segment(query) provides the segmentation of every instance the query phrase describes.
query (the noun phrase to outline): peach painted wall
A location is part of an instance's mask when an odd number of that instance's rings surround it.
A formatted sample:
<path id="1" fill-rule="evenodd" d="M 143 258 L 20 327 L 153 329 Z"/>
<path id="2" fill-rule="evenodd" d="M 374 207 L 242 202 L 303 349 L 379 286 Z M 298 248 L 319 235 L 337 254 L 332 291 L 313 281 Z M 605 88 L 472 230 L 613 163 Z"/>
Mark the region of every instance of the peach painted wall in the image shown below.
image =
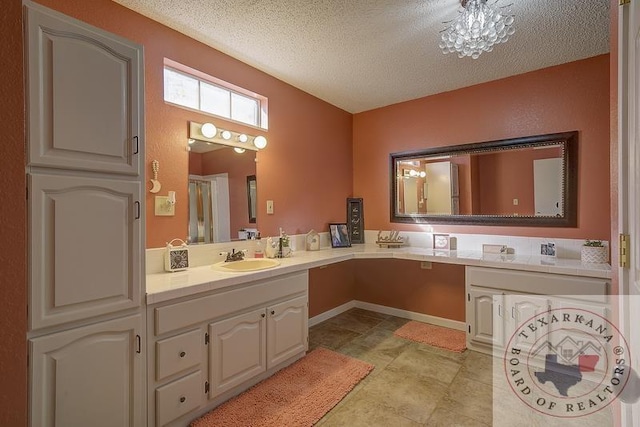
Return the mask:
<path id="1" fill-rule="evenodd" d="M 25 169 L 25 126 L 23 73 L 22 6 L 20 0 L 4 0 L 0 17 L 0 31 L 2 43 L 3 64 L 0 70 L 0 128 L 4 130 L 0 153 L 1 158 L 5 160 L 2 167 L 2 191 L 4 202 L 0 204 L 0 215 L 2 222 L 0 229 L 0 238 L 4 243 L 0 249 L 0 262 L 3 267 L 0 289 L 0 299 L 2 306 L 0 313 L 0 426 L 27 426 L 27 345 L 26 341 L 27 325 L 27 260 L 26 209 L 25 190 L 26 186 Z"/>
<path id="2" fill-rule="evenodd" d="M 609 54 L 600 56 L 397 104 L 353 115 L 353 163 L 354 195 L 363 198 L 367 213 L 366 229 L 425 230 L 467 233 L 479 233 L 479 228 L 474 226 L 420 225 L 389 223 L 389 153 L 431 147 L 453 145 L 575 130 L 579 131 L 579 155 L 578 224 L 577 228 L 482 227 L 481 233 L 545 237 L 610 239 L 610 183 L 609 160 L 610 139 L 609 76 Z"/>
<path id="3" fill-rule="evenodd" d="M 146 134 L 146 174 L 151 175 L 151 161 L 156 158 L 160 163 L 159 179 L 162 184 L 162 191 L 173 190 L 177 192 L 176 216 L 172 217 L 156 217 L 153 213 L 153 199 L 151 193 L 147 193 L 147 247 L 161 247 L 172 238 L 186 236 L 188 223 L 187 182 L 188 154 L 186 150 L 188 121 L 210 121 L 225 128 L 254 135 L 260 134 L 268 137 L 269 145 L 257 155 L 258 195 L 258 222 L 263 235 L 274 235 L 281 226 L 290 234 L 305 233 L 312 228 L 318 231 L 328 230 L 328 222 L 345 220 L 346 202 L 352 191 L 352 115 L 222 53 L 108 0 L 37 0 L 41 4 L 144 45 L 145 68 Z M 165 104 L 163 97 L 163 61 L 165 57 L 267 97 L 269 101 L 269 131 L 262 131 Z M 274 201 L 274 215 L 266 216 L 266 203 L 268 199 Z"/>
<path id="4" fill-rule="evenodd" d="M 355 267 L 356 300 L 362 301 L 416 312 L 458 321 L 465 321 L 465 273 L 464 266 L 447 264 L 433 263 L 431 270 L 421 269 L 419 262 L 407 260 L 388 259 L 368 260 L 351 260 Z"/>
<path id="5" fill-rule="evenodd" d="M 562 157 L 562 151 L 557 148 L 547 148 L 549 149 L 504 151 L 496 154 L 485 154 L 477 156 L 478 179 L 474 182 L 473 191 L 479 193 L 479 209 L 474 213 L 488 215 L 509 215 L 513 214 L 524 215 L 535 215 L 534 180 L 534 160 Z M 513 198 L 518 198 L 518 205 L 513 205 Z"/>
<path id="6" fill-rule="evenodd" d="M 227 173 L 229 178 L 230 212 L 230 223 L 231 239 L 238 238 L 237 232 L 242 228 L 256 228 L 256 224 L 249 223 L 248 206 L 247 181 L 247 176 L 256 175 L 256 170 L 255 153 L 251 151 L 239 154 L 230 148 L 225 148 L 202 154 L 190 153 L 190 157 L 195 154 L 201 156 L 202 162 L 201 175 L 210 175 L 223 173 Z"/>
<path id="7" fill-rule="evenodd" d="M 353 261 L 347 261 L 328 265 L 323 267 L 309 269 L 309 318 L 325 312 L 355 299 L 356 295 L 354 277 L 354 265 Z"/>
<path id="8" fill-rule="evenodd" d="M 615 266 L 619 265 L 619 258 L 618 254 L 619 250 L 618 237 L 619 232 L 618 225 L 618 199 L 619 195 L 618 182 L 618 103 L 618 16 L 619 3 L 618 0 L 610 0 L 610 60 L 609 64 L 610 70 L 610 142 L 610 163 L 611 223 L 611 265 Z M 614 293 L 618 293 L 618 269 L 614 267 L 612 270 L 612 289 Z"/>

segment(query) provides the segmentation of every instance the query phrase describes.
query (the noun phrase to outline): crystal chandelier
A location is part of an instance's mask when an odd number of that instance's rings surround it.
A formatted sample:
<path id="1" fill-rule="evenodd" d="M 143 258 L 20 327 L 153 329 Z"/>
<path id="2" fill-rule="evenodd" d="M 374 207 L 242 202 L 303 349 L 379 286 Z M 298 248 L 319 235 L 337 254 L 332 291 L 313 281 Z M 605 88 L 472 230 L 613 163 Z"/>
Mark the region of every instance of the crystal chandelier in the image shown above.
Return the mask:
<path id="1" fill-rule="evenodd" d="M 467 56 L 477 59 L 483 51 L 490 52 L 496 44 L 506 42 L 515 31 L 513 26 L 514 18 L 509 9 L 510 5 L 497 8 L 493 5 L 488 5 L 486 0 L 461 0 L 463 9 L 457 18 L 448 22 L 449 26 L 441 32 L 441 42 L 439 46 L 444 54 L 456 52 L 460 58 Z"/>

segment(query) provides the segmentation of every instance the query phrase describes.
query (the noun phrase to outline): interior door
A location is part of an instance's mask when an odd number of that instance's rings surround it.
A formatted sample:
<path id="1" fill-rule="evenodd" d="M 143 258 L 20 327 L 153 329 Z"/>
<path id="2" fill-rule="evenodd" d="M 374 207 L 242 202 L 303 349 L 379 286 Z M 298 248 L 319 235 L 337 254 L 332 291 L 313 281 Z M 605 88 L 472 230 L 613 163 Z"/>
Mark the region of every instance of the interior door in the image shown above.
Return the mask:
<path id="1" fill-rule="evenodd" d="M 619 292 L 623 295 L 620 299 L 619 308 L 621 329 L 631 348 L 631 366 L 637 373 L 640 365 L 640 301 L 640 252 L 638 246 L 640 235 L 640 200 L 638 196 L 640 177 L 640 109 L 640 3 L 634 1 L 618 8 L 619 30 L 619 86 L 618 90 L 619 114 L 618 130 L 619 144 L 618 160 L 619 166 L 618 186 L 619 190 L 619 225 L 620 233 L 630 235 L 630 262 L 627 268 L 619 267 Z M 624 425 L 640 425 L 640 402 L 623 404 L 622 419 Z M 640 389 L 640 384 L 636 384 L 636 390 Z"/>
<path id="2" fill-rule="evenodd" d="M 562 182 L 563 162 L 563 158 L 550 158 L 548 159 L 542 159 L 534 160 L 534 201 L 535 215 L 550 216 L 562 215 Z"/>

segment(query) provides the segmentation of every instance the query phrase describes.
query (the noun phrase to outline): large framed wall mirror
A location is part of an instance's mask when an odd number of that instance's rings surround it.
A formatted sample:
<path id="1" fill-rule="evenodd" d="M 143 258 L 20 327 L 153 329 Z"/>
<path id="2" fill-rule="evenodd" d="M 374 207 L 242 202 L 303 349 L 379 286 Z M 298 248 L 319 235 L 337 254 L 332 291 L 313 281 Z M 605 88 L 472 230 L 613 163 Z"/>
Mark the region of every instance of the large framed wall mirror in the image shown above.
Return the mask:
<path id="1" fill-rule="evenodd" d="M 390 154 L 391 195 L 391 222 L 410 223 L 544 226 L 557 227 L 575 227 L 577 223 L 577 165 L 578 131 L 434 148 L 408 152 Z"/>

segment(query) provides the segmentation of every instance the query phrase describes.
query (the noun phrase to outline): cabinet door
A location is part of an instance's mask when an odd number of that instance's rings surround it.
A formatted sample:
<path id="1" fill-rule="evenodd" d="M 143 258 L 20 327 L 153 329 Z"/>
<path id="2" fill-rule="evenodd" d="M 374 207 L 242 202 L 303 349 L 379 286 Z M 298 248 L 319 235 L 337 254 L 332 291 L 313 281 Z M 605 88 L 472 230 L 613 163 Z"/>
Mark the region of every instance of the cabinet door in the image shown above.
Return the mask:
<path id="1" fill-rule="evenodd" d="M 142 319 L 140 314 L 61 332 L 30 340 L 30 370 L 31 426 L 90 426 L 94 427 L 131 426 L 143 426 L 146 411 L 144 363 L 145 357 L 142 353 Z"/>
<path id="2" fill-rule="evenodd" d="M 267 368 L 269 369 L 297 354 L 306 350 L 308 345 L 307 341 L 308 331 L 307 296 L 303 297 L 295 298 L 267 308 Z"/>
<path id="3" fill-rule="evenodd" d="M 41 7 L 31 6 L 27 9 L 27 36 L 29 165 L 108 172 L 138 175 L 140 170 L 142 138 L 143 72 L 142 47 L 119 37 Z"/>
<path id="4" fill-rule="evenodd" d="M 527 320 L 541 317 L 548 322 L 548 312 L 550 305 L 550 299 L 544 296 L 516 294 L 511 294 L 506 296 L 507 316 L 507 321 L 505 324 L 507 327 L 507 338 L 512 340 L 510 342 L 511 347 L 516 347 L 520 348 L 524 351 L 530 352 L 534 343 L 537 342 L 544 332 L 543 329 L 538 328 L 534 330 L 530 330 L 526 338 L 517 335 L 513 336 L 517 330 L 525 325 Z"/>
<path id="5" fill-rule="evenodd" d="M 137 182 L 39 174 L 29 175 L 30 276 L 30 321 L 32 329 L 54 325 L 140 306 L 143 264 L 142 231 L 140 215 L 140 197 L 141 185 Z"/>
<path id="6" fill-rule="evenodd" d="M 210 399 L 250 379 L 266 370 L 266 330 L 265 309 L 261 309 L 224 320 L 209 325 L 210 340 L 209 363 Z"/>
<path id="7" fill-rule="evenodd" d="M 503 295 L 501 292 L 488 289 L 470 287 L 468 293 L 467 314 L 468 330 L 471 341 L 502 347 L 504 342 L 503 314 L 504 316 Z M 494 304 L 496 300 L 499 304 Z"/>

